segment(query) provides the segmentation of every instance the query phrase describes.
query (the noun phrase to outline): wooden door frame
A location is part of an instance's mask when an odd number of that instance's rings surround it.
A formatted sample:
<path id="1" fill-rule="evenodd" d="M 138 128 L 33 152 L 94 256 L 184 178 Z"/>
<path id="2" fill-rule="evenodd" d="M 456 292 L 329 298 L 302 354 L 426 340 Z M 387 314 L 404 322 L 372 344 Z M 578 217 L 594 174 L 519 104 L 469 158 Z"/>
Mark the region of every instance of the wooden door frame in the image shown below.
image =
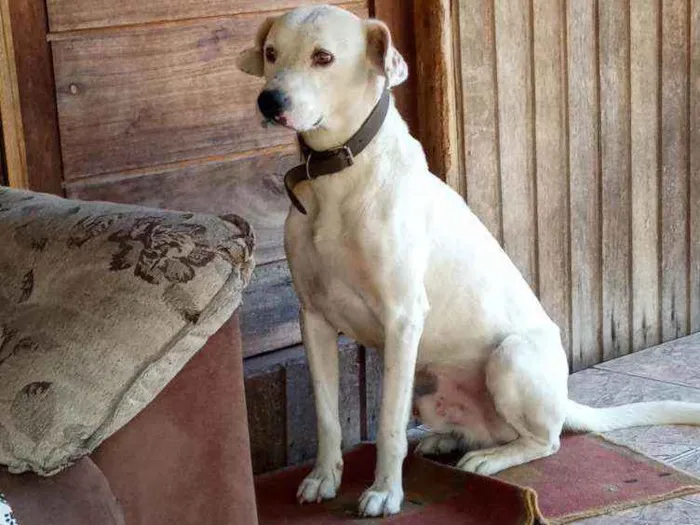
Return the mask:
<path id="1" fill-rule="evenodd" d="M 409 67 L 409 79 L 406 86 L 396 88 L 396 102 L 412 132 L 423 145 L 431 171 L 459 191 L 460 172 L 465 161 L 461 158 L 458 95 L 460 84 L 455 64 L 457 27 L 453 22 L 457 20 L 457 3 L 449 0 L 374 0 L 370 14 L 386 22 L 392 31 L 396 46 L 406 57 Z"/>
<path id="2" fill-rule="evenodd" d="M 0 28 L 2 35 L 0 46 L 0 107 L 8 181 L 10 186 L 57 194 L 62 194 L 62 173 L 55 91 L 51 50 L 47 38 L 48 29 L 45 4 L 43 0 L 19 2 L 15 0 L 0 0 Z"/>
<path id="3" fill-rule="evenodd" d="M 7 179 L 10 186 L 18 188 L 29 188 L 23 123 L 21 109 L 14 44 L 13 31 L 10 12 L 10 0 L 0 0 L 0 29 L 2 33 L 2 41 L 0 45 L 0 117 L 2 122 L 3 140 L 7 171 Z"/>

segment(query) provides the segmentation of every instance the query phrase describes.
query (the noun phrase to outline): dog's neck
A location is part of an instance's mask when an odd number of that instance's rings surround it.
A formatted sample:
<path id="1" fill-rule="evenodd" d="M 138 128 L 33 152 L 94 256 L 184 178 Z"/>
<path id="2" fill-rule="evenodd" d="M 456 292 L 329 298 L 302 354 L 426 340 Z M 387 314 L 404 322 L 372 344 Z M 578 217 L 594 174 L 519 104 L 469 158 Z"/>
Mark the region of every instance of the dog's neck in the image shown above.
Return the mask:
<path id="1" fill-rule="evenodd" d="M 385 81 L 383 77 L 376 77 L 369 82 L 363 94 L 359 97 L 354 98 L 353 102 L 342 107 L 332 118 L 328 118 L 320 127 L 300 134 L 304 141 L 309 147 L 317 151 L 323 151 L 339 147 L 345 144 L 361 127 L 378 102 L 384 90 Z"/>

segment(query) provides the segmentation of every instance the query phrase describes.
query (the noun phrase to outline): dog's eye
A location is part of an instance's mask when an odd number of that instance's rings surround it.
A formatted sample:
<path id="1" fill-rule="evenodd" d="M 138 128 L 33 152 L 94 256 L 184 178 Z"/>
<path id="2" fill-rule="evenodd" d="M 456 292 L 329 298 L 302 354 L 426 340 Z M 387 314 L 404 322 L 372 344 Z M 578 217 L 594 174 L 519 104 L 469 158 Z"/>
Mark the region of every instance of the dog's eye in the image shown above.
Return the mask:
<path id="1" fill-rule="evenodd" d="M 268 46 L 265 50 L 265 57 L 267 61 L 271 63 L 275 63 L 277 56 L 276 58 L 276 53 L 275 49 L 271 46 Z"/>
<path id="2" fill-rule="evenodd" d="M 330 53 L 326 51 L 322 50 L 318 50 L 313 53 L 312 57 L 313 65 L 316 66 L 326 67 L 333 63 L 335 57 Z"/>

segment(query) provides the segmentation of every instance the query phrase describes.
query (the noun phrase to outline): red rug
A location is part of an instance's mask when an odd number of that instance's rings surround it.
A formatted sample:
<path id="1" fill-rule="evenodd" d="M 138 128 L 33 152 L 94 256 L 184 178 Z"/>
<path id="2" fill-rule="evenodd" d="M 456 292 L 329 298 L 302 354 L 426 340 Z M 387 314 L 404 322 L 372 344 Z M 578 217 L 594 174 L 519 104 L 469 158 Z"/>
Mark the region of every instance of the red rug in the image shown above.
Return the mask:
<path id="1" fill-rule="evenodd" d="M 404 465 L 404 486 L 406 497 L 401 514 L 387 519 L 359 519 L 356 513 L 359 495 L 372 483 L 376 452 L 373 445 L 363 444 L 346 453 L 343 481 L 338 498 L 321 504 L 299 505 L 295 499 L 296 489 L 311 467 L 296 467 L 260 476 L 255 480 L 260 525 L 320 525 L 381 523 L 391 525 L 514 525 L 560 524 L 586 517 L 700 491 L 700 480 L 597 436 L 565 436 L 560 452 L 553 456 L 500 473 L 499 479 L 469 474 L 426 458 L 410 455 Z"/>

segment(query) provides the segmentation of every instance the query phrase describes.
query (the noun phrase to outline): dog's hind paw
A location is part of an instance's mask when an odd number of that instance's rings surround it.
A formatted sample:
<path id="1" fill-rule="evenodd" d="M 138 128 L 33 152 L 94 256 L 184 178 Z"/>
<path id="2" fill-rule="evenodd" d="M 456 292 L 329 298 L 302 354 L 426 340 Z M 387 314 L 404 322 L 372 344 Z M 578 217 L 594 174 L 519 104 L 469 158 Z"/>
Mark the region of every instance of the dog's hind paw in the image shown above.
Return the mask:
<path id="1" fill-rule="evenodd" d="M 434 455 L 447 454 L 460 448 L 461 444 L 459 438 L 450 434 L 431 434 L 421 439 L 414 452 L 420 455 Z"/>
<path id="2" fill-rule="evenodd" d="M 375 484 L 364 492 L 360 499 L 359 506 L 359 514 L 363 517 L 368 517 L 387 516 L 397 514 L 400 510 L 404 495 L 403 490 L 400 485 L 396 487 L 380 487 Z"/>
<path id="3" fill-rule="evenodd" d="M 297 499 L 299 503 L 313 502 L 320 503 L 321 501 L 335 498 L 337 491 L 339 487 L 342 473 L 342 462 L 334 468 L 328 468 L 316 467 L 302 482 L 299 487 L 297 493 Z"/>

